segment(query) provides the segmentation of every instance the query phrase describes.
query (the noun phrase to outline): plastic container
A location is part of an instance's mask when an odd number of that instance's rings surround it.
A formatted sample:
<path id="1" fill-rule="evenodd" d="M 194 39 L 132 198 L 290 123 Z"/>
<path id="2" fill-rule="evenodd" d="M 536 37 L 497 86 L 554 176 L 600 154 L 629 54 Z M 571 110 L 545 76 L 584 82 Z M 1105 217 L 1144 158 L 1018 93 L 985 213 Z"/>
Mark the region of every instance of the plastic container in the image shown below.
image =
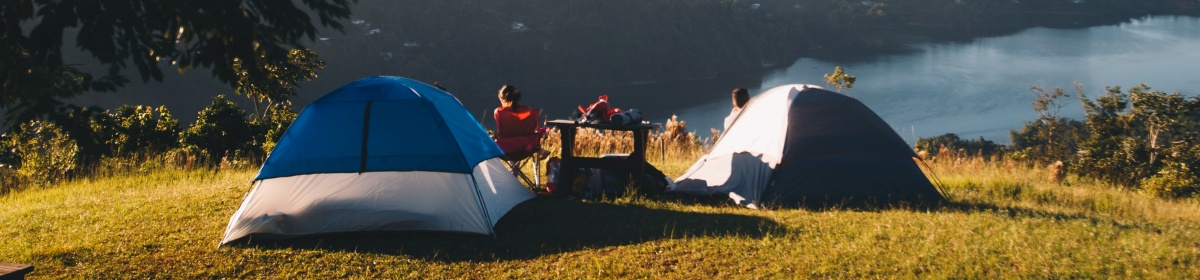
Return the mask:
<path id="1" fill-rule="evenodd" d="M 586 168 L 578 168 L 574 177 L 574 181 L 570 182 L 570 186 L 560 186 L 563 187 L 569 187 L 570 193 L 577 194 L 581 192 L 583 187 L 590 181 L 590 169 Z"/>
<path id="2" fill-rule="evenodd" d="M 573 193 L 578 193 L 581 197 L 586 198 L 591 198 L 593 193 L 591 184 L 593 171 L 589 168 L 580 168 L 574 181 L 572 185 L 572 189 Z"/>
<path id="3" fill-rule="evenodd" d="M 557 189 L 558 182 L 559 178 L 558 173 L 560 166 L 560 159 L 557 157 L 552 157 L 547 160 L 546 168 L 547 180 L 545 185 L 547 192 L 552 193 Z"/>

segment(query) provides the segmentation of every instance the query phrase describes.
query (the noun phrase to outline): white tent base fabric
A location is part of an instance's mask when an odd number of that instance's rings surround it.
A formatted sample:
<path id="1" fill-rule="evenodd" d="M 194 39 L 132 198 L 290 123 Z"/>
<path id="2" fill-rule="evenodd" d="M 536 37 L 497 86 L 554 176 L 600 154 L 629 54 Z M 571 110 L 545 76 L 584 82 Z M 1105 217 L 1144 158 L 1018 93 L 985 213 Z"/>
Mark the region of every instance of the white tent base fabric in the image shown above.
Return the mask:
<path id="1" fill-rule="evenodd" d="M 232 217 L 221 245 L 256 233 L 265 236 L 293 236 L 323 233 L 358 231 L 415 230 L 445 231 L 490 234 L 495 223 L 514 206 L 535 196 L 509 174 L 499 159 L 493 158 L 479 163 L 471 174 L 421 171 L 311 174 L 267 179 L 258 181 L 237 212 Z"/>
<path id="2" fill-rule="evenodd" d="M 774 164 L 766 162 L 761 155 L 756 156 L 743 152 L 742 153 L 726 154 L 703 159 L 685 172 L 686 179 L 678 181 L 673 191 L 697 194 L 716 194 L 727 193 L 732 202 L 748 208 L 759 209 L 758 201 L 765 186 L 770 183 L 771 177 L 774 170 Z"/>

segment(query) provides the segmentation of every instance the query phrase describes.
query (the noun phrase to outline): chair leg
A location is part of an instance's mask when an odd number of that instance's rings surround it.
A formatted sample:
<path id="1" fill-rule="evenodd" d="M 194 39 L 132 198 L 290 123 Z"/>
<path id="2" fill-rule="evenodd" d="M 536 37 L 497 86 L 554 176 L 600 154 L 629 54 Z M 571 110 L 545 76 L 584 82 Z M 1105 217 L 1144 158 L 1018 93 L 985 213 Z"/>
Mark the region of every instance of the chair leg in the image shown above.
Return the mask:
<path id="1" fill-rule="evenodd" d="M 508 167 L 511 174 L 516 175 L 519 173 L 519 162 L 506 160 L 504 161 Z"/>
<path id="2" fill-rule="evenodd" d="M 505 160 L 504 162 L 509 166 L 510 173 L 516 177 L 523 183 L 531 188 L 535 189 L 539 186 L 536 178 L 531 180 L 521 169 L 524 166 L 523 161 L 509 161 Z M 536 173 L 536 171 L 536 160 L 534 169 Z"/>
<path id="3" fill-rule="evenodd" d="M 526 185 L 527 185 L 532 189 L 536 189 L 537 187 L 536 183 L 533 182 L 525 173 L 521 173 L 519 176 L 523 181 Z"/>

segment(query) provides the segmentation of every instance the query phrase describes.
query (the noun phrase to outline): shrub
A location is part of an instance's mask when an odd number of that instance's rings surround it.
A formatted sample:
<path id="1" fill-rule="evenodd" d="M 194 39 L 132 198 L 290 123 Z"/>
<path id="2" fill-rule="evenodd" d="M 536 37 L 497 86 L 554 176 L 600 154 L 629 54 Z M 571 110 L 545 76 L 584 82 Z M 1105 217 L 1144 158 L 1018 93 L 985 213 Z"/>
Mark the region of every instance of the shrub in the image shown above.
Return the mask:
<path id="1" fill-rule="evenodd" d="M 1026 122 L 1020 131 L 1010 130 L 1010 136 L 1013 153 L 1007 158 L 1040 164 L 1047 164 L 1059 161 L 1072 161 L 1078 152 L 1080 143 L 1088 136 L 1088 130 L 1083 122 L 1066 118 L 1059 117 L 1060 111 L 1066 104 L 1059 99 L 1069 96 L 1068 92 L 1060 87 L 1049 91 L 1036 87 L 1031 87 L 1031 91 L 1036 95 L 1033 106 L 1034 111 L 1038 114 L 1038 118 L 1030 122 Z M 1075 82 L 1076 94 L 1082 98 L 1082 84 Z"/>
<path id="2" fill-rule="evenodd" d="M 15 169 L 6 166 L 4 167 L 0 167 L 0 196 L 10 192 L 22 189 L 26 184 L 24 181 L 24 177 L 18 173 Z"/>
<path id="3" fill-rule="evenodd" d="M 21 159 L 16 153 L 13 145 L 13 141 L 9 139 L 12 137 L 8 134 L 0 134 L 0 166 L 11 168 L 16 168 L 19 164 Z"/>
<path id="4" fill-rule="evenodd" d="M 211 159 L 218 160 L 230 155 L 235 151 L 241 150 L 241 154 L 261 154 L 261 150 L 253 143 L 256 130 L 248 121 L 246 112 L 223 95 L 217 95 L 209 106 L 201 110 L 192 126 L 182 133 L 180 140 L 181 144 L 191 149 L 197 149 L 204 152 Z"/>
<path id="5" fill-rule="evenodd" d="M 1039 119 L 1038 121 L 1028 122 L 1019 130 L 1010 130 L 1011 147 L 1012 153 L 1008 158 L 1043 164 L 1052 163 L 1058 161 L 1071 161 L 1075 159 L 1079 149 L 1079 145 L 1088 135 L 1085 124 L 1081 121 L 1063 118 L 1055 118 L 1051 119 Z"/>
<path id="6" fill-rule="evenodd" d="M 1177 144 L 1165 153 L 1169 156 L 1164 159 L 1164 165 L 1152 176 L 1140 182 L 1138 188 L 1145 194 L 1166 198 L 1200 197 L 1200 171 L 1194 167 L 1200 164 L 1200 146 L 1184 141 Z"/>
<path id="7" fill-rule="evenodd" d="M 15 170 L 21 159 L 16 155 L 8 134 L 0 134 L 0 195 L 20 189 L 24 185 L 23 177 Z"/>
<path id="8" fill-rule="evenodd" d="M 1191 178 L 1196 172 L 1187 171 L 1188 167 L 1200 163 L 1200 156 L 1189 156 L 1200 139 L 1195 131 L 1200 130 L 1200 98 L 1188 98 L 1180 94 L 1154 91 L 1144 84 L 1123 91 L 1121 87 L 1107 87 L 1104 93 L 1094 99 L 1088 98 L 1083 92 L 1081 84 L 1076 83 L 1076 94 L 1085 109 L 1086 123 L 1058 117 L 1058 109 L 1063 106 L 1058 99 L 1067 95 L 1066 90 L 1058 89 L 1047 91 L 1032 87 L 1037 96 L 1033 106 L 1040 118 L 1027 124 L 1019 131 L 1011 131 L 1013 152 L 1008 158 L 1045 164 L 1061 160 L 1069 167 L 1069 171 L 1083 176 L 1105 180 L 1120 186 L 1142 188 L 1144 192 L 1167 197 L 1182 195 L 1190 191 Z"/>
<path id="9" fill-rule="evenodd" d="M 992 141 L 982 138 L 970 140 L 962 139 L 954 133 L 947 133 L 945 134 L 928 138 L 919 138 L 914 144 L 914 148 L 920 151 L 925 151 L 930 156 L 934 157 L 939 156 L 942 150 L 953 151 L 961 151 L 960 156 L 979 156 L 986 159 L 1002 153 L 1006 149 L 1005 146 L 997 144 Z"/>
<path id="10" fill-rule="evenodd" d="M 1200 179 L 1196 175 L 1187 165 L 1181 164 L 1169 163 L 1156 174 L 1140 182 L 1139 186 L 1141 191 L 1149 195 L 1166 198 L 1181 198 L 1194 196 L 1200 192 Z"/>
<path id="11" fill-rule="evenodd" d="M 107 112 L 103 117 L 93 121 L 92 127 L 96 134 L 100 135 L 110 155 L 125 157 L 137 153 L 146 153 L 155 154 L 163 152 L 178 146 L 180 130 L 178 120 L 174 119 L 165 106 L 156 109 L 146 106 L 135 106 L 123 105 L 114 110 Z"/>
<path id="12" fill-rule="evenodd" d="M 42 185 L 52 183 L 66 178 L 76 169 L 79 150 L 78 145 L 61 129 L 52 123 L 41 121 L 32 121 L 25 124 L 20 125 L 17 131 L 7 138 L 7 145 L 13 147 L 13 153 L 20 158 L 20 163 L 16 173 L 27 179 L 29 183 Z"/>
<path id="13" fill-rule="evenodd" d="M 94 131 L 93 126 L 94 121 L 98 119 L 102 119 L 106 117 L 103 110 L 99 107 L 93 106 L 83 107 L 72 105 L 61 105 L 56 107 L 54 112 L 47 115 L 47 121 L 56 125 L 59 129 L 72 138 L 73 142 L 78 146 L 77 161 L 81 166 L 96 163 L 94 162 L 104 156 L 109 155 L 108 149 L 104 144 L 103 135 L 98 134 Z"/>
<path id="14" fill-rule="evenodd" d="M 1080 94 L 1087 116 L 1087 127 L 1090 132 L 1089 137 L 1080 145 L 1083 151 L 1078 164 L 1080 173 L 1113 181 L 1124 186 L 1137 186 L 1141 180 L 1154 176 L 1171 156 L 1169 151 L 1183 149 L 1195 142 L 1195 135 L 1186 132 L 1196 130 L 1197 120 L 1194 108 L 1200 106 L 1200 100 L 1193 98 L 1188 99 L 1177 93 L 1167 94 L 1160 91 L 1151 91 L 1148 85 L 1140 85 L 1123 92 L 1120 87 L 1109 87 L 1105 94 L 1093 101 Z"/>
<path id="15" fill-rule="evenodd" d="M 268 153 L 273 149 L 292 122 L 299 116 L 288 103 L 278 103 L 269 106 L 263 116 L 256 118 L 251 121 L 253 126 L 260 133 L 255 133 L 256 138 L 254 141 L 259 147 L 261 151 Z"/>

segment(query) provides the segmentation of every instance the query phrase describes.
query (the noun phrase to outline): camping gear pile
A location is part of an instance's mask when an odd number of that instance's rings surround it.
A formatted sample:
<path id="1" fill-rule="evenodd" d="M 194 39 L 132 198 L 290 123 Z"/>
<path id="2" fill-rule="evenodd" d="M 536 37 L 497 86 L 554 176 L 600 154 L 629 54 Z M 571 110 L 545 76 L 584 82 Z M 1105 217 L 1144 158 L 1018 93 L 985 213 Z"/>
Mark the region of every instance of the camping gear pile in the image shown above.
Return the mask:
<path id="1" fill-rule="evenodd" d="M 638 109 L 623 110 L 619 108 L 611 106 L 607 95 L 600 95 L 598 100 L 586 107 L 581 105 L 577 106 L 577 110 L 572 118 L 582 122 L 600 124 L 608 124 L 621 125 L 638 124 L 643 121 L 641 113 Z"/>

